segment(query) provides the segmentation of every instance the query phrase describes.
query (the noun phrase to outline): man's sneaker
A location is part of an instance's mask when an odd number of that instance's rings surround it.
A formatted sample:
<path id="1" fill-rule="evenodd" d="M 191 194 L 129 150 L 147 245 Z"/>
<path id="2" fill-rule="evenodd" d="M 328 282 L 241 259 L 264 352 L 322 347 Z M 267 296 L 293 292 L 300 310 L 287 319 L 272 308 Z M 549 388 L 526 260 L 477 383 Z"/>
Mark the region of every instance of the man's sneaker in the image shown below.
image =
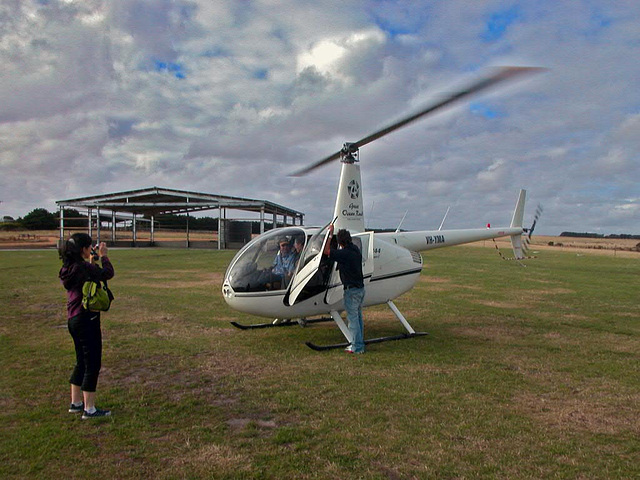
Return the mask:
<path id="1" fill-rule="evenodd" d="M 109 410 L 103 410 L 96 408 L 95 412 L 89 414 L 86 410 L 83 412 L 82 419 L 83 420 L 94 418 L 99 418 L 109 416 L 112 414 Z"/>
<path id="2" fill-rule="evenodd" d="M 69 408 L 68 412 L 71 413 L 82 413 L 84 410 L 84 403 L 81 403 L 81 404 L 77 406 L 72 403 Z"/>
<path id="3" fill-rule="evenodd" d="M 344 349 L 345 352 L 351 354 L 364 354 L 365 352 L 364 350 L 356 351 L 354 350 L 350 347 Z"/>

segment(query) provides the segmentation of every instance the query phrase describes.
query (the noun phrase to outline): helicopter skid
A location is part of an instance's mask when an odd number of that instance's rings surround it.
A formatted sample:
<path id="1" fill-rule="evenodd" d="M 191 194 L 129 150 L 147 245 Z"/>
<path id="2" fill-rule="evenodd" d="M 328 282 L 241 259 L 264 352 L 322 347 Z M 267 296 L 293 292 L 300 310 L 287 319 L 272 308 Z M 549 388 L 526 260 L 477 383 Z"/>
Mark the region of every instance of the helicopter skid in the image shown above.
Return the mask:
<path id="1" fill-rule="evenodd" d="M 330 317 L 322 317 L 323 318 L 293 320 L 291 319 L 278 320 L 268 323 L 255 324 L 249 325 L 241 324 L 234 321 L 230 322 L 233 326 L 237 328 L 242 330 L 257 329 L 275 327 L 283 327 L 296 325 L 305 326 L 312 323 L 316 323 L 332 321 L 334 319 Z"/>
<path id="2" fill-rule="evenodd" d="M 382 337 L 364 340 L 364 344 L 367 345 L 375 343 L 380 343 L 388 341 L 403 340 L 413 338 L 415 337 L 428 335 L 428 332 L 416 332 L 410 333 L 397 335 L 393 336 Z M 306 342 L 306 345 L 310 348 L 316 351 L 325 351 L 333 349 L 346 348 L 351 344 L 345 342 L 345 343 L 326 345 L 317 345 L 311 342 Z"/>

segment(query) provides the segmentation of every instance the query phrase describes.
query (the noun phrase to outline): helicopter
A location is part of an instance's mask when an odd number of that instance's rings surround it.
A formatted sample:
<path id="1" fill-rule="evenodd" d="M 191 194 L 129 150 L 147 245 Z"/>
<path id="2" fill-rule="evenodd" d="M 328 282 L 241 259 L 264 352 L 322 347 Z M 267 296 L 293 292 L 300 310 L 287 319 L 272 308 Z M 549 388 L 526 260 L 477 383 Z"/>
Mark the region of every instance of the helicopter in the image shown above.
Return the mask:
<path id="1" fill-rule="evenodd" d="M 330 241 L 329 226 L 333 224 L 335 230 L 346 229 L 361 252 L 365 291 L 364 307 L 386 304 L 404 328 L 405 332 L 393 336 L 365 339 L 365 344 L 422 337 L 427 332 L 416 332 L 394 303 L 394 299 L 411 290 L 418 281 L 423 268 L 422 251 L 509 236 L 515 258 L 518 262 L 524 258 L 540 209 L 531 228 L 523 228 L 526 191 L 520 190 L 510 224 L 503 227 L 443 230 L 441 224 L 438 230 L 381 232 L 366 231 L 365 227 L 359 149 L 363 146 L 446 106 L 505 81 L 541 71 L 539 67 L 501 67 L 474 83 L 354 143 L 345 143 L 341 150 L 293 174 L 298 177 L 338 159 L 341 163 L 340 178 L 332 222 L 322 227 L 293 226 L 273 229 L 251 240 L 235 256 L 226 270 L 222 288 L 223 297 L 231 308 L 252 315 L 274 319 L 270 322 L 248 325 L 231 321 L 233 326 L 245 330 L 334 321 L 344 336 L 347 342 L 327 345 L 306 342 L 307 346 L 318 351 L 343 348 L 352 343 L 351 334 L 340 313 L 344 311 L 343 290 L 336 264 L 323 254 L 326 243 Z M 289 263 L 288 268 L 283 264 L 285 258 Z"/>

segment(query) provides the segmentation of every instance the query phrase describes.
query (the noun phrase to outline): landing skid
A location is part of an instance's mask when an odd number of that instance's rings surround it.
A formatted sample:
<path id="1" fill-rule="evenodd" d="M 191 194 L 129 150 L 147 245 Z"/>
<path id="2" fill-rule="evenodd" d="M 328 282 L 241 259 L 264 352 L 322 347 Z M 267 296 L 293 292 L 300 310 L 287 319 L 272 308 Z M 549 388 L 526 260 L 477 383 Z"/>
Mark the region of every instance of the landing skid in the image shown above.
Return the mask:
<path id="1" fill-rule="evenodd" d="M 239 329 L 243 330 L 256 329 L 276 327 L 283 327 L 296 325 L 305 326 L 309 324 L 316 323 L 332 321 L 334 319 L 330 317 L 321 317 L 323 318 L 306 319 L 294 320 L 290 319 L 278 320 L 268 323 L 255 324 L 249 325 L 241 324 L 234 321 L 230 322 L 233 326 Z"/>
<path id="2" fill-rule="evenodd" d="M 416 332 L 391 300 L 386 302 L 397 318 L 405 328 L 408 333 L 392 336 L 375 338 L 363 341 L 365 345 L 384 342 L 386 341 L 403 340 L 420 336 L 429 335 L 425 332 Z M 323 351 L 340 348 L 347 348 L 352 342 L 351 333 L 338 312 L 334 310 L 330 312 L 332 318 L 343 334 L 347 341 L 346 343 L 335 344 L 322 346 L 314 344 L 311 342 L 306 342 L 306 345 L 310 348 L 317 351 Z"/>
<path id="3" fill-rule="evenodd" d="M 428 332 L 417 332 L 410 334 L 403 334 L 392 336 L 382 337 L 370 339 L 364 341 L 365 345 L 384 342 L 388 341 L 403 340 L 412 338 L 420 336 L 428 335 Z M 351 344 L 346 342 L 345 343 L 326 345 L 317 345 L 311 342 L 306 342 L 306 345 L 310 348 L 316 351 L 325 351 L 335 349 L 346 348 Z"/>

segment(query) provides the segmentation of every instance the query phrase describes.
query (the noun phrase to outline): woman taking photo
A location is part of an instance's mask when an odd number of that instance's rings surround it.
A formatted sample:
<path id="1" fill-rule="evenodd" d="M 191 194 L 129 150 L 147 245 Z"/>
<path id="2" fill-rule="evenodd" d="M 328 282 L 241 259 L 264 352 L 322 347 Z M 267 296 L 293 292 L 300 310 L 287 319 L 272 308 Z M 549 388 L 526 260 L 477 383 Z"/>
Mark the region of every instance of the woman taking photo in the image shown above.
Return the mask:
<path id="1" fill-rule="evenodd" d="M 98 282 L 111 279 L 114 275 L 114 269 L 107 256 L 108 250 L 104 242 L 100 243 L 97 253 L 101 261 L 101 267 L 93 263 L 92 240 L 90 236 L 84 233 L 74 233 L 62 246 L 59 253 L 63 264 L 58 276 L 67 292 L 68 328 L 74 342 L 76 357 L 76 363 L 70 379 L 71 387 L 71 400 L 70 413 L 83 413 L 82 420 L 108 416 L 112 412 L 96 408 L 95 395 L 98 378 L 101 366 L 102 344 L 100 321 L 100 313 L 86 310 L 82 304 L 82 288 L 84 283 L 89 280 Z"/>

